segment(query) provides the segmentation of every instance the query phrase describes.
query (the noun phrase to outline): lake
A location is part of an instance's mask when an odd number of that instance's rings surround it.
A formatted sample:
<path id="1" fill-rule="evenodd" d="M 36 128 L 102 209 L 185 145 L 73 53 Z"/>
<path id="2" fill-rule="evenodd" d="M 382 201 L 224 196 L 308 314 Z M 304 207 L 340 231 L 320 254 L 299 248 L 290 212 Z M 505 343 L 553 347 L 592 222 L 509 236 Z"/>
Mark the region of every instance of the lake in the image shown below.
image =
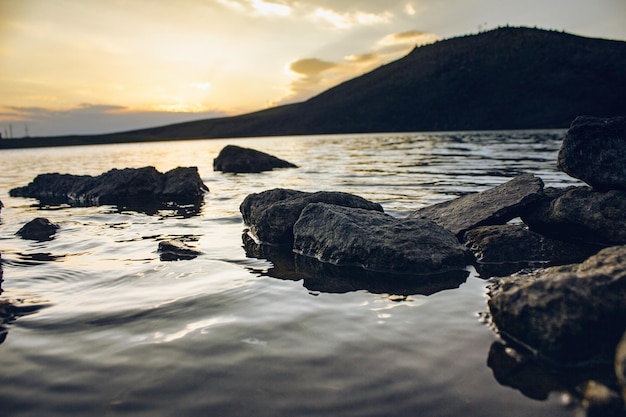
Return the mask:
<path id="1" fill-rule="evenodd" d="M 2 416 L 463 416 L 500 417 L 575 416 L 571 395 L 559 387 L 547 388 L 541 376 L 501 382 L 501 353 L 507 350 L 485 319 L 487 282 L 470 267 L 460 281 L 401 294 L 351 286 L 327 286 L 322 276 L 311 283 L 289 274 L 267 259 L 248 256 L 242 246 L 243 223 L 238 206 L 248 194 L 278 187 L 310 191 L 331 190 L 352 193 L 381 204 L 387 213 L 400 218 L 418 208 L 501 184 L 519 173 L 535 173 L 549 186 L 560 187 L 579 183 L 556 170 L 555 163 L 564 130 L 526 131 L 375 134 L 188 141 L 9 150 L 0 150 L 0 198 L 5 206 L 0 215 L 0 249 L 4 279 L 1 292 L 0 407 Z M 163 172 L 178 166 L 196 166 L 209 190 L 199 211 L 174 210 L 136 211 L 114 206 L 87 207 L 39 206 L 37 200 L 8 197 L 9 189 L 28 184 L 37 174 L 54 172 L 97 175 L 113 168 L 140 167 L 151 165 Z M 226 174 L 212 171 L 213 160 L 227 143 L 250 147 L 288 160 L 300 167 L 255 174 Z M 34 217 L 45 217 L 61 226 L 53 240 L 42 242 L 19 239 L 14 232 Z M 159 260 L 158 241 L 178 238 L 204 253 L 193 260 L 167 262 Z"/>

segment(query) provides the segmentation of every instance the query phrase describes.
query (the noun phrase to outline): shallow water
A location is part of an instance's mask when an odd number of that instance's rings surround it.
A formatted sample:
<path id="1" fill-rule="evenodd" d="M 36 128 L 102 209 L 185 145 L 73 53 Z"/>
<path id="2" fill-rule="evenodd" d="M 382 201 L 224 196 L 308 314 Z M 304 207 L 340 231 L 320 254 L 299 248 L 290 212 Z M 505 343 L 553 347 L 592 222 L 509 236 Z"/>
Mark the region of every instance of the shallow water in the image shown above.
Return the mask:
<path id="1" fill-rule="evenodd" d="M 5 205 L 0 218 L 0 249 L 4 278 L 0 300 L 3 333 L 0 348 L 0 403 L 3 416 L 449 416 L 572 416 L 576 413 L 564 392 L 557 387 L 536 395 L 509 382 L 502 386 L 494 376 L 494 354 L 500 346 L 498 336 L 479 318 L 486 309 L 485 282 L 470 267 L 465 278 L 436 288 L 414 289 L 407 297 L 358 285 L 338 288 L 314 277 L 312 284 L 282 271 L 267 260 L 247 256 L 242 246 L 242 221 L 238 207 L 247 194 L 277 187 L 307 191 L 334 190 L 353 193 L 382 204 L 386 212 L 401 217 L 418 208 L 503 183 L 516 174 L 530 172 L 540 176 L 549 187 L 578 183 L 555 170 L 555 159 L 564 131 L 512 131 L 506 132 L 383 134 L 191 141 L 0 151 L 0 198 Z M 96 175 L 113 168 L 148 166 L 164 171 L 179 166 L 196 166 L 209 191 L 199 212 L 159 211 L 134 211 L 118 207 L 40 207 L 36 200 L 8 197 L 9 189 L 28 184 L 37 174 L 52 172 Z M 212 160 L 229 142 L 267 152 L 297 164 L 299 168 L 255 174 L 225 174 L 212 171 Z M 45 242 L 24 241 L 13 234 L 34 217 L 45 217 L 62 226 L 53 240 Z M 204 253 L 189 261 L 162 262 L 156 251 L 159 240 L 178 237 Z"/>

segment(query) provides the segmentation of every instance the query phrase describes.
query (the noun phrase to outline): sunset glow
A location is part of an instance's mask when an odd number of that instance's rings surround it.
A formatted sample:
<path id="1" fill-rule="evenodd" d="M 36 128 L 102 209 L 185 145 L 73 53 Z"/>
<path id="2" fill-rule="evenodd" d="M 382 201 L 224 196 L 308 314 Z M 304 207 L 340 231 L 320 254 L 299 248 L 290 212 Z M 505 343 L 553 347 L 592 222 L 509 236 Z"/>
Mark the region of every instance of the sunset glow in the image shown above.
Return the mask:
<path id="1" fill-rule="evenodd" d="M 14 138 L 21 136 L 26 125 L 31 136 L 120 131 L 197 119 L 234 115 L 307 99 L 339 83 L 406 55 L 416 46 L 509 24 L 563 30 L 586 36 L 626 40 L 626 6 L 622 0 L 601 0 L 592 4 L 581 0 L 546 2 L 482 1 L 479 9 L 470 7 L 467 1 L 404 0 L 381 2 L 372 1 L 280 0 L 0 0 L 0 132 L 4 135 L 11 124 Z M 569 13 L 556 13 L 563 8 Z"/>

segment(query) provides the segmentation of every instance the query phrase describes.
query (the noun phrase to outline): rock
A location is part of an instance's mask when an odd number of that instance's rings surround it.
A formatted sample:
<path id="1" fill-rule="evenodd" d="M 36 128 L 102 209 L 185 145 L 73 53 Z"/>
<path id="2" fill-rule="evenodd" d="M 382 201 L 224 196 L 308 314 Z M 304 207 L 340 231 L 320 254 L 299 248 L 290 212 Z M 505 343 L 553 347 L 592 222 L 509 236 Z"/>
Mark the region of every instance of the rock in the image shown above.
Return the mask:
<path id="1" fill-rule="evenodd" d="M 604 249 L 580 264 L 553 267 L 536 271 L 528 275 L 516 275 L 501 279 L 490 287 L 488 304 L 493 322 L 503 336 L 523 344 L 545 357 L 561 362 L 574 362 L 590 360 L 608 354 L 612 357 L 617 343 L 626 328 L 626 245 Z"/>
<path id="2" fill-rule="evenodd" d="M 622 397 L 624 402 L 626 402 L 626 331 L 620 341 L 616 349 L 615 360 L 614 368 L 617 379 L 621 388 Z"/>
<path id="3" fill-rule="evenodd" d="M 240 207 L 244 222 L 250 229 L 250 233 L 261 243 L 279 245 L 283 244 L 291 245 L 293 241 L 293 227 L 301 212 L 308 204 L 320 202 L 342 206 L 366 209 L 382 212 L 382 206 L 355 195 L 339 192 L 327 192 L 323 191 L 312 193 L 286 189 L 273 189 L 258 193 L 250 194 L 245 198 Z"/>
<path id="4" fill-rule="evenodd" d="M 316 259 L 300 255 L 292 252 L 291 248 L 287 249 L 283 246 L 258 245 L 248 234 L 244 232 L 243 239 L 246 256 L 271 261 L 271 268 L 250 268 L 252 272 L 265 276 L 286 280 L 303 281 L 303 286 L 310 291 L 329 293 L 343 293 L 363 290 L 376 294 L 390 294 L 403 297 L 417 294 L 424 295 L 430 295 L 443 290 L 458 288 L 461 284 L 465 282 L 469 274 L 468 270 L 455 270 L 434 274 L 399 274 L 369 271 L 359 267 L 345 266 L 339 266 L 321 262 Z"/>
<path id="5" fill-rule="evenodd" d="M 575 178 L 580 179 L 595 189 L 604 191 L 614 189 L 626 190 L 626 117 L 602 118 L 587 116 L 580 116 L 573 121 L 563 141 L 558 155 L 557 166 L 560 170 Z"/>
<path id="6" fill-rule="evenodd" d="M 4 206 L 1 200 L 0 201 L 0 212 Z"/>
<path id="7" fill-rule="evenodd" d="M 58 173 L 38 175 L 31 183 L 24 187 L 15 188 L 10 191 L 10 196 L 36 198 L 45 203 L 78 205 L 83 206 L 118 204 L 149 203 L 166 203 L 185 204 L 198 203 L 208 189 L 203 183 L 195 167 L 180 167 L 162 174 L 153 167 L 136 168 L 114 169 L 95 177 L 84 175 L 58 174 Z"/>
<path id="8" fill-rule="evenodd" d="M 188 260 L 193 259 L 202 254 L 202 252 L 189 246 L 183 242 L 173 240 L 159 241 L 157 253 L 158 252 L 162 261 Z"/>
<path id="9" fill-rule="evenodd" d="M 451 232 L 426 219 L 398 219 L 380 212 L 339 206 L 323 203 L 314 203 L 307 206 L 302 212 L 293 229 L 294 240 L 293 249 L 296 253 L 336 265 L 357 266 L 368 270 L 398 273 L 425 274 L 463 269 L 469 262 L 468 253 Z"/>
<path id="10" fill-rule="evenodd" d="M 464 234 L 465 244 L 475 256 L 477 261 L 476 268 L 482 277 L 487 278 L 493 276 L 505 276 L 526 268 L 536 268 L 580 262 L 599 251 L 603 247 L 561 241 L 553 239 L 531 231 L 522 224 L 504 224 L 506 225 L 483 226 L 470 230 Z"/>
<path id="11" fill-rule="evenodd" d="M 51 240 L 59 228 L 59 226 L 51 222 L 45 218 L 36 218 L 27 223 L 16 232 L 16 235 L 18 235 L 24 239 L 40 241 L 44 241 Z"/>
<path id="12" fill-rule="evenodd" d="M 476 227 L 486 225 L 502 224 L 521 215 L 526 208 L 541 198 L 543 191 L 543 183 L 541 179 L 530 174 L 523 174 L 501 185 L 479 193 L 465 195 L 459 198 L 420 209 L 410 214 L 409 217 L 414 218 L 424 217 L 433 221 L 451 231 L 461 238 L 464 232 Z"/>
<path id="13" fill-rule="evenodd" d="M 218 171 L 236 173 L 255 173 L 272 170 L 276 168 L 297 168 L 297 166 L 287 161 L 278 158 L 269 154 L 252 149 L 232 145 L 228 145 L 222 149 L 217 158 L 214 159 L 213 165 L 214 171 Z"/>
<path id="14" fill-rule="evenodd" d="M 554 237 L 560 240 L 572 240 L 604 245 L 615 245 L 626 244 L 626 191 L 613 190 L 606 192 L 595 191 L 588 187 L 570 187 L 562 189 L 546 189 L 546 198 L 522 216 L 522 220 L 534 231 Z"/>

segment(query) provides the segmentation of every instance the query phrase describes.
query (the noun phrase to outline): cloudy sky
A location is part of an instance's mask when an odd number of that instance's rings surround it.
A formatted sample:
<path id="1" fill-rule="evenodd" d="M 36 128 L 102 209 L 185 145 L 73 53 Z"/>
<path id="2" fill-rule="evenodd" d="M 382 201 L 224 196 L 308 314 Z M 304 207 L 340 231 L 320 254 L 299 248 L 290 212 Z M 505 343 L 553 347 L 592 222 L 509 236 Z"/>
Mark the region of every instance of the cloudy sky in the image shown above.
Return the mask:
<path id="1" fill-rule="evenodd" d="M 0 0 L 0 134 L 14 137 L 114 132 L 204 118 L 239 114 L 306 99 L 334 85 L 403 56 L 417 45 L 507 25 L 563 30 L 584 36 L 626 40 L 626 0 L 302 0 Z"/>

